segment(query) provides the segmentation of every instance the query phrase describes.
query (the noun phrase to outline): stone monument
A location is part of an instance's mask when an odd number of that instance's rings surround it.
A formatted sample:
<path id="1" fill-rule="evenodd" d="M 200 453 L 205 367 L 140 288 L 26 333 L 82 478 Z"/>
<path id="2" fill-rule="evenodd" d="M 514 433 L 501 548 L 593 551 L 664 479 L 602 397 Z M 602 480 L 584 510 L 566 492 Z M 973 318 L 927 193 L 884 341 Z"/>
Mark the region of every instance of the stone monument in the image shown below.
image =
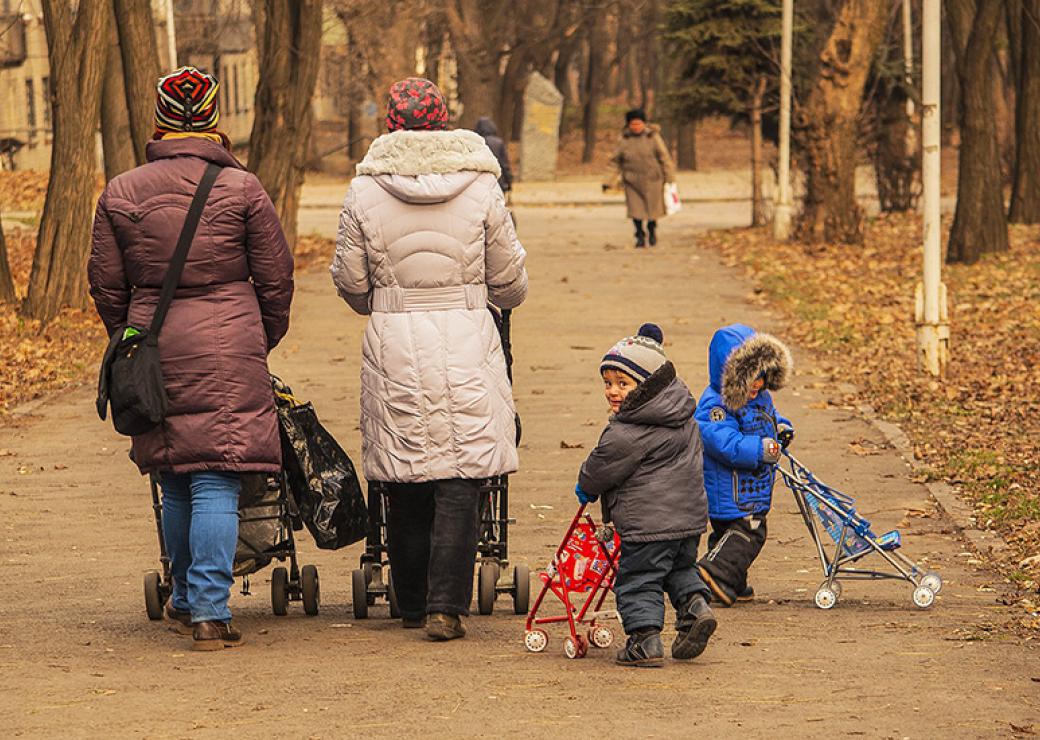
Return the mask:
<path id="1" fill-rule="evenodd" d="M 563 96 L 548 79 L 534 71 L 530 76 L 524 94 L 524 111 L 521 138 L 520 179 L 524 181 L 554 180 L 559 140 L 559 130 L 563 105 Z"/>

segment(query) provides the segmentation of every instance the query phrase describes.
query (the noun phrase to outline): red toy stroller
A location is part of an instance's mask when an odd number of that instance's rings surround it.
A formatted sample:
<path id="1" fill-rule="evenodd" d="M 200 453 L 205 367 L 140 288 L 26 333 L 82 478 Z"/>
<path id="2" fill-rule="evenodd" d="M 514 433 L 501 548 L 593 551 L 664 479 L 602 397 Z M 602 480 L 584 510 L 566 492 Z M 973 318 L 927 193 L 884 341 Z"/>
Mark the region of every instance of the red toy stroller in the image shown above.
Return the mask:
<path id="1" fill-rule="evenodd" d="M 617 560 L 620 553 L 620 538 L 609 526 L 598 527 L 584 504 L 578 510 L 551 562 L 539 576 L 543 585 L 526 620 L 524 646 L 531 652 L 543 652 L 548 645 L 548 633 L 535 625 L 567 622 L 571 634 L 564 641 L 564 652 L 569 659 L 585 657 L 589 644 L 601 648 L 608 648 L 615 638 L 612 630 L 601 622 L 610 619 L 620 619 L 616 610 L 602 610 L 603 604 L 614 583 L 617 572 Z M 565 615 L 537 616 L 544 599 L 550 591 L 563 603 Z M 571 597 L 581 598 L 580 594 L 587 594 L 581 606 L 572 603 Z M 579 626 L 587 627 L 585 636 L 578 633 Z"/>

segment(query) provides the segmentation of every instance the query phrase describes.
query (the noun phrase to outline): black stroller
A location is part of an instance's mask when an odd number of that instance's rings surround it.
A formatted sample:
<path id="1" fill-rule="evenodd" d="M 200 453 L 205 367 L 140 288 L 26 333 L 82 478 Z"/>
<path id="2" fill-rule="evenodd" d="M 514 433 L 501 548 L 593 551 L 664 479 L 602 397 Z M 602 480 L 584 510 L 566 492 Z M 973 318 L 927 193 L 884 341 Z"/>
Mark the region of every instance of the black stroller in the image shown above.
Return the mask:
<path id="1" fill-rule="evenodd" d="M 319 578 L 316 565 L 298 566 L 294 532 L 303 529 L 299 511 L 282 475 L 266 475 L 243 475 L 239 504 L 239 531 L 233 574 L 242 579 L 241 594 L 250 595 L 250 576 L 277 560 L 283 563 L 288 559 L 288 568 L 280 565 L 271 572 L 271 602 L 273 614 L 280 616 L 286 615 L 290 601 L 302 601 L 305 614 L 318 615 L 320 598 Z M 161 493 L 156 475 L 151 475 L 150 482 L 152 501 L 159 542 L 161 571 L 150 570 L 144 577 L 144 594 L 148 619 L 158 620 L 163 618 L 163 608 L 172 591 L 170 563 L 163 532 Z"/>
<path id="2" fill-rule="evenodd" d="M 509 571 L 508 550 L 508 526 L 516 521 L 508 516 L 508 475 L 487 478 L 481 483 L 480 531 L 477 549 L 478 557 L 478 613 L 489 616 L 500 593 L 512 596 L 514 614 L 526 614 L 529 608 L 530 592 L 530 570 L 526 564 L 516 564 L 512 569 L 511 578 L 502 579 L 502 571 Z M 353 613 L 356 619 L 368 618 L 368 608 L 384 598 L 388 601 L 390 618 L 400 618 L 387 555 L 386 536 L 386 510 L 387 494 L 385 483 L 369 482 L 368 495 L 369 526 L 365 550 L 361 558 L 361 567 L 352 572 Z M 510 337 L 511 311 L 489 307 L 499 331 L 509 379 L 512 384 L 512 357 Z M 517 443 L 521 436 L 520 419 L 516 416 Z"/>

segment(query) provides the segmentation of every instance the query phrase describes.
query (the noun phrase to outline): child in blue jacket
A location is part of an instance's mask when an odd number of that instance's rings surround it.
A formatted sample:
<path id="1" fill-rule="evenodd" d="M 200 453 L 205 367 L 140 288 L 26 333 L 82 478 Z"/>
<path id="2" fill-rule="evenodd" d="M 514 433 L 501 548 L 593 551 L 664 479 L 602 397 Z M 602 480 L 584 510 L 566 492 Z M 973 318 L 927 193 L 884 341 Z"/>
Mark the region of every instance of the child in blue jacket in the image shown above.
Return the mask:
<path id="1" fill-rule="evenodd" d="M 716 330 L 709 347 L 710 384 L 701 397 L 695 412 L 704 446 L 704 480 L 708 498 L 711 529 L 707 553 L 698 563 L 699 572 L 717 600 L 728 607 L 738 600 L 751 600 L 754 592 L 747 583 L 748 571 L 766 541 L 766 517 L 770 509 L 776 468 L 781 452 L 793 439 L 794 431 L 789 421 L 777 413 L 769 391 L 783 388 L 794 365 L 788 348 L 773 336 L 757 332 L 741 323 Z"/>

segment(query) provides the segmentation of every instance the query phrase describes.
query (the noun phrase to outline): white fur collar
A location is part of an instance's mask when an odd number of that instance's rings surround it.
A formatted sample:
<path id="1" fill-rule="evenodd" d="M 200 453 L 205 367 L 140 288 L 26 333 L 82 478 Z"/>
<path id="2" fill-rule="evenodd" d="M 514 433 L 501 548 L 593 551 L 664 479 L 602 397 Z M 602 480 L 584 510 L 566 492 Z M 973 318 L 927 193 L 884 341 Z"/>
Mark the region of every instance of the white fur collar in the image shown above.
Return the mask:
<path id="1" fill-rule="evenodd" d="M 356 167 L 357 175 L 391 175 L 414 176 L 426 174 L 445 174 L 464 171 L 491 172 L 497 178 L 502 174 L 498 162 L 480 135 L 465 129 L 448 131 L 414 131 L 402 130 L 382 135 L 374 140 L 365 157 Z"/>

